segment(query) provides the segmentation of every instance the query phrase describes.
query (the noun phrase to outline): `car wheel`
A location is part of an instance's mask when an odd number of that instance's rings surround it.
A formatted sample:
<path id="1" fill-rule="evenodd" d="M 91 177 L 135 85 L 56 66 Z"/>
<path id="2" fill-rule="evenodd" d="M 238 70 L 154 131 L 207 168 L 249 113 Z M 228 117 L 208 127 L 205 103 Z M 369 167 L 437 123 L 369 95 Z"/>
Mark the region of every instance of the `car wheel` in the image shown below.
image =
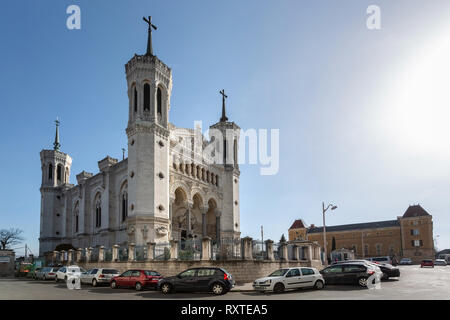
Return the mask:
<path id="1" fill-rule="evenodd" d="M 117 283 L 115 282 L 117 281 L 112 281 L 111 284 L 111 288 L 113 289 L 117 289 L 118 287 Z"/>
<path id="2" fill-rule="evenodd" d="M 318 279 L 315 283 L 314 288 L 318 290 L 322 289 L 324 288 L 324 284 L 323 281 L 319 280 Z"/>
<path id="3" fill-rule="evenodd" d="M 274 288 L 274 292 L 279 293 L 284 292 L 285 288 L 284 284 L 280 283 L 276 283 L 278 284 L 275 284 Z"/>
<path id="4" fill-rule="evenodd" d="M 163 294 L 167 294 L 172 292 L 172 287 L 169 283 L 165 283 L 161 285 L 161 291 Z"/>
<path id="5" fill-rule="evenodd" d="M 93 279 L 92 284 L 93 287 L 96 287 L 98 284 L 96 279 Z"/>
<path id="6" fill-rule="evenodd" d="M 67 282 L 67 276 L 64 277 L 64 282 L 68 283 Z"/>
<path id="7" fill-rule="evenodd" d="M 385 280 L 389 279 L 389 275 L 388 274 L 383 272 L 382 278 L 381 279 Z"/>
<path id="8" fill-rule="evenodd" d="M 137 291 L 141 291 L 142 289 L 142 284 L 139 282 L 138 281 L 135 285 L 136 292 Z"/>
<path id="9" fill-rule="evenodd" d="M 362 277 L 358 279 L 358 284 L 362 287 L 367 287 L 367 279 L 368 278 Z"/>
<path id="10" fill-rule="evenodd" d="M 221 295 L 225 293 L 225 287 L 220 283 L 215 283 L 211 286 L 211 290 L 213 294 L 217 295 Z"/>

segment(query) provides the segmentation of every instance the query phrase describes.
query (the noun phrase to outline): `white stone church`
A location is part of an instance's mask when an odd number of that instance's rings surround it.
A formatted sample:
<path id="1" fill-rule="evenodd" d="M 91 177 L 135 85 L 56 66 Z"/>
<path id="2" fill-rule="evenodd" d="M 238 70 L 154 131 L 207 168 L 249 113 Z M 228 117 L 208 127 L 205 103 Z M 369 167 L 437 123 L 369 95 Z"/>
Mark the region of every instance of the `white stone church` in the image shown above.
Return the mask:
<path id="1" fill-rule="evenodd" d="M 108 156 L 98 162 L 99 172 L 95 174 L 83 171 L 76 176 L 77 185 L 69 184 L 72 159 L 69 154 L 60 151 L 59 128 L 58 122 L 53 150 L 42 150 L 40 154 L 42 171 L 40 237 L 40 255 L 53 250 L 59 244 L 72 244 L 76 249 L 99 246 L 111 247 L 116 244 L 130 244 L 165 243 L 170 240 L 199 239 L 208 236 L 215 240 L 225 237 L 236 238 L 240 237 L 239 168 L 237 163 L 238 143 L 240 128 L 233 122 L 228 121 L 225 111 L 225 95 L 222 90 L 222 118 L 209 129 L 220 134 L 205 138 L 194 129 L 181 129 L 169 122 L 170 100 L 172 88 L 172 70 L 153 53 L 150 22 L 146 55 L 134 55 L 125 66 L 129 103 L 128 107 L 129 113 L 126 131 L 128 142 L 128 157 L 120 161 Z"/>

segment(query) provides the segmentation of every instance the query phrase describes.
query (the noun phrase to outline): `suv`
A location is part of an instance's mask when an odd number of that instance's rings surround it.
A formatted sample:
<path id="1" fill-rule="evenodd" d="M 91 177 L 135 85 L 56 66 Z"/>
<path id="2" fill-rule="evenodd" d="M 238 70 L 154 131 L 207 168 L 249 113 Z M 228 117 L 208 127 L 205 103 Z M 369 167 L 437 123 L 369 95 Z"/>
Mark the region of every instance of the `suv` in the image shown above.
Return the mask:
<path id="1" fill-rule="evenodd" d="M 232 275 L 222 268 L 208 267 L 203 267 L 201 268 L 196 268 L 188 269 L 174 276 L 161 279 L 158 283 L 158 289 L 164 294 L 166 294 L 177 291 L 198 292 L 202 291 L 205 292 L 211 292 L 217 295 L 225 294 L 226 293 L 233 288 L 235 283 L 232 277 Z"/>
<path id="2" fill-rule="evenodd" d="M 109 284 L 111 279 L 112 278 L 120 275 L 119 271 L 118 271 L 114 269 L 109 269 L 95 268 L 90 270 L 89 270 L 81 274 L 80 279 L 81 283 L 90 284 L 95 287 L 99 284 L 103 283 Z"/>
<path id="3" fill-rule="evenodd" d="M 327 284 L 357 284 L 363 287 L 367 287 L 367 282 L 368 278 L 374 275 L 379 279 L 381 279 L 382 273 L 380 268 L 368 263 L 360 262 L 356 262 L 352 263 L 338 263 L 330 266 L 320 271 L 324 279 Z"/>
<path id="4" fill-rule="evenodd" d="M 68 277 L 72 275 L 79 275 L 86 270 L 84 270 L 78 266 L 74 265 L 71 266 L 63 267 L 59 269 L 56 273 L 55 280 L 55 282 L 59 282 L 60 280 L 65 281 L 67 281 Z"/>
<path id="5" fill-rule="evenodd" d="M 317 269 L 308 267 L 300 267 L 298 268 L 285 268 L 277 270 L 266 277 L 255 280 L 253 284 L 254 289 L 261 292 L 272 291 L 279 293 L 284 291 L 286 289 L 294 289 L 307 287 L 311 288 L 320 289 L 324 287 L 325 282 L 322 276 Z"/>

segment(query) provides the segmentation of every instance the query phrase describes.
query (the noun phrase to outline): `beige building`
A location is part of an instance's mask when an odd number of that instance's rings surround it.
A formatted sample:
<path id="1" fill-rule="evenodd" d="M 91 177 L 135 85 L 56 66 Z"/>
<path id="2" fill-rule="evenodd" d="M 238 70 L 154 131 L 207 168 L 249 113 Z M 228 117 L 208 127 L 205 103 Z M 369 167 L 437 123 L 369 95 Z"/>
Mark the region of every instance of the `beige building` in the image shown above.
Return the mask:
<path id="1" fill-rule="evenodd" d="M 405 213 L 393 220 L 332 226 L 326 226 L 327 252 L 331 252 L 333 248 L 338 249 L 344 248 L 353 250 L 357 258 L 380 256 L 395 256 L 398 258 L 407 257 L 417 262 L 424 258 L 434 258 L 433 225 L 432 216 L 419 205 L 413 205 L 408 207 Z M 289 230 L 289 240 L 302 239 L 306 239 L 312 241 L 317 241 L 323 249 L 323 227 L 317 227 L 313 225 L 307 227 L 302 219 L 297 219 L 293 224 Z"/>

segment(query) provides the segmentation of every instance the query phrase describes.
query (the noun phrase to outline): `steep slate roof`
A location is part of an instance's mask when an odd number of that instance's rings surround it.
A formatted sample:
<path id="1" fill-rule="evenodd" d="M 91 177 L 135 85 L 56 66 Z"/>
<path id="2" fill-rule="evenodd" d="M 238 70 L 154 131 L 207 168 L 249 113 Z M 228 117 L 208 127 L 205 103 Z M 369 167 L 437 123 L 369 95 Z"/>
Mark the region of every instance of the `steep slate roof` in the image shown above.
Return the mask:
<path id="1" fill-rule="evenodd" d="M 399 220 L 389 220 L 387 221 L 383 221 L 363 223 L 332 226 L 326 226 L 326 232 L 345 231 L 357 230 L 378 228 L 395 227 L 400 226 Z M 323 227 L 308 228 L 308 233 L 319 233 L 323 232 Z"/>
<path id="2" fill-rule="evenodd" d="M 289 229 L 289 230 L 291 229 L 306 228 L 306 226 L 302 219 L 298 219 L 294 221 L 294 222 Z"/>
<path id="3" fill-rule="evenodd" d="M 411 205 L 413 206 L 409 206 L 405 213 L 404 212 L 403 218 L 413 217 L 424 216 L 429 216 L 429 213 L 424 210 L 420 205 Z"/>

